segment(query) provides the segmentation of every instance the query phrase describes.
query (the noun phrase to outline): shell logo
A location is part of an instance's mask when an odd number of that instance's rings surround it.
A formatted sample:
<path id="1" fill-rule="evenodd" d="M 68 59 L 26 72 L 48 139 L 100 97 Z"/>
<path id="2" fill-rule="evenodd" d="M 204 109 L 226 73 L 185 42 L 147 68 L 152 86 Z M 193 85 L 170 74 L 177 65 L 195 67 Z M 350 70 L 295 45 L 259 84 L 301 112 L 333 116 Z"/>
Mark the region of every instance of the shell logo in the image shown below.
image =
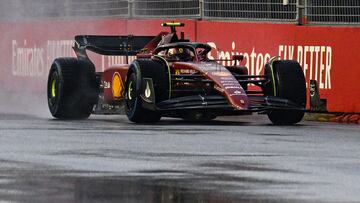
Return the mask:
<path id="1" fill-rule="evenodd" d="M 122 98 L 123 88 L 124 90 L 123 83 L 121 77 L 118 72 L 115 72 L 112 79 L 112 84 L 111 86 L 113 98 L 117 99 Z"/>

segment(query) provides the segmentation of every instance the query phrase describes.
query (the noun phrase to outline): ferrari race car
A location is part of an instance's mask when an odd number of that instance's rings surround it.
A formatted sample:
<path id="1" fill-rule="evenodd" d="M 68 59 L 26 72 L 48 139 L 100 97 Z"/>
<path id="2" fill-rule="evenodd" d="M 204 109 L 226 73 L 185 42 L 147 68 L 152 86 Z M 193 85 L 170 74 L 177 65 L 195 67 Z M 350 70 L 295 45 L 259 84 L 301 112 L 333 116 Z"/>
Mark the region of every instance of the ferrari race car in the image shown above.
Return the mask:
<path id="1" fill-rule="evenodd" d="M 233 66 L 223 66 L 220 62 L 225 60 L 211 60 L 207 57 L 212 48 L 208 44 L 192 42 L 184 38 L 184 33 L 179 37 L 176 31 L 176 27 L 184 26 L 184 23 L 163 23 L 162 26 L 171 27 L 171 32 L 162 32 L 157 36 L 96 36 L 90 35 L 76 36 L 74 48 L 77 58 L 56 58 L 49 71 L 47 96 L 50 112 L 55 118 L 64 119 L 82 119 L 87 118 L 92 114 L 116 114 L 124 111 L 130 121 L 137 123 L 151 123 L 158 122 L 161 117 L 173 117 L 196 121 L 205 121 L 214 119 L 218 116 L 235 115 L 247 115 L 255 112 L 267 114 L 273 124 L 294 124 L 300 122 L 304 115 L 306 103 L 306 86 L 303 72 L 298 62 L 280 60 L 274 56 L 265 66 L 264 75 L 249 75 L 246 67 L 240 65 L 243 55 L 234 55 L 231 60 Z M 127 64 L 121 64 L 110 67 L 103 72 L 96 72 L 96 68 L 87 55 L 87 50 L 103 55 L 123 57 Z M 130 58 L 135 59 L 130 63 L 128 62 Z"/>

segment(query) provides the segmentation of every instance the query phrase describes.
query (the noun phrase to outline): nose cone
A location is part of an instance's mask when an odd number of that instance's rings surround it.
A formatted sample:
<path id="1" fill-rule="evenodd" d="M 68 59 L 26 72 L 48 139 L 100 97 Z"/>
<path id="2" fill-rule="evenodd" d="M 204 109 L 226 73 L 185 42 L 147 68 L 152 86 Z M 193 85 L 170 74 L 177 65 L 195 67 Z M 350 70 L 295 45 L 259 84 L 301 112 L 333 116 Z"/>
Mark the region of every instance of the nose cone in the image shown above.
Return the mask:
<path id="1" fill-rule="evenodd" d="M 234 108 L 238 110 L 248 110 L 250 106 L 249 105 L 249 100 L 244 90 L 240 92 L 240 90 L 235 90 L 234 92 L 230 91 L 226 91 L 225 94 L 226 94 L 229 101 Z"/>
<path id="2" fill-rule="evenodd" d="M 230 76 L 226 77 L 223 77 L 219 79 L 217 85 L 216 83 L 215 89 L 222 93 L 233 107 L 238 110 L 248 110 L 250 106 L 249 104 L 249 100 L 244 89 L 241 86 L 236 79 L 236 78 L 231 75 L 231 78 Z"/>
<path id="3" fill-rule="evenodd" d="M 205 75 L 210 80 L 214 81 L 214 89 L 215 89 L 225 96 L 228 101 L 235 109 L 240 110 L 248 110 L 250 106 L 249 104 L 249 100 L 247 96 L 245 91 L 239 83 L 239 82 L 228 69 L 221 65 L 215 62 L 201 62 L 199 63 L 177 63 L 177 64 L 185 67 L 186 66 L 190 68 L 198 71 Z"/>
<path id="4" fill-rule="evenodd" d="M 214 88 L 225 96 L 229 102 L 235 109 L 240 110 L 248 110 L 250 106 L 249 104 L 249 100 L 247 96 L 245 91 L 239 83 L 239 82 L 228 69 L 221 65 L 216 63 L 214 63 L 212 67 L 207 64 L 205 75 L 206 73 L 207 77 L 214 81 L 215 85 Z"/>

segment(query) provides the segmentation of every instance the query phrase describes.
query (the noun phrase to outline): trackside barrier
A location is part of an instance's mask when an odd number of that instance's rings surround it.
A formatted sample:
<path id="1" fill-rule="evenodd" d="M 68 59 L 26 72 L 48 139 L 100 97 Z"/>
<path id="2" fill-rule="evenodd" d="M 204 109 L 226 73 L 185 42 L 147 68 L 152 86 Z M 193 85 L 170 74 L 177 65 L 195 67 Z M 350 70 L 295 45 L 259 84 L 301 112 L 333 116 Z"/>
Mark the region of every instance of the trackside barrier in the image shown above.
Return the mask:
<path id="1" fill-rule="evenodd" d="M 29 20 L 62 19 L 110 18 L 118 17 L 131 19 L 138 18 L 174 18 L 206 20 L 241 21 L 291 22 L 304 25 L 308 24 L 345 25 L 360 25 L 360 1 L 356 0 L 250 0 L 160 0 L 30 0 L 2 0 L 0 11 L 0 21 L 7 20 L 16 20 L 25 21 Z"/>
<path id="2" fill-rule="evenodd" d="M 216 58 L 228 59 L 235 54 L 244 54 L 243 64 L 247 66 L 250 74 L 262 74 L 264 65 L 271 57 L 279 55 L 284 59 L 297 60 L 301 64 L 309 86 L 310 79 L 317 80 L 321 97 L 326 104 L 327 110 L 331 112 L 345 112 L 349 113 L 360 112 L 360 70 L 358 66 L 360 41 L 357 39 L 360 34 L 360 27 L 325 27 L 315 26 L 307 27 L 290 24 L 218 22 L 189 20 L 185 20 L 186 26 L 178 31 L 185 31 L 186 37 L 201 42 L 205 42 L 213 47 L 209 57 Z M 139 35 L 155 35 L 164 29 L 159 26 L 163 20 L 147 20 L 104 19 L 100 20 L 83 20 L 12 23 L 0 22 L 0 33 L 2 33 L 0 40 L 0 88 L 12 91 L 42 92 L 46 90 L 47 73 L 51 63 L 55 57 L 74 55 L 71 48 L 74 35 L 81 34 L 122 35 L 130 34 Z M 114 63 L 122 63 L 121 58 L 102 56 L 93 59 L 97 62 L 98 71 L 102 71 Z"/>

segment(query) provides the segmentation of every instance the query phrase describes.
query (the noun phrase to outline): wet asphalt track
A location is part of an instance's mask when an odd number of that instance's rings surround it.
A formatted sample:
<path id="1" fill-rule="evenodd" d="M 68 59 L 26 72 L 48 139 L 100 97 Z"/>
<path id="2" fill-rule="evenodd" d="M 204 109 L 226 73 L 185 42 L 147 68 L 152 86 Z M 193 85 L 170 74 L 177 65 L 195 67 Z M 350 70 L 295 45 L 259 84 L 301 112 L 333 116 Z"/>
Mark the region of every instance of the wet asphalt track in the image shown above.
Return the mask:
<path id="1" fill-rule="evenodd" d="M 248 202 L 360 202 L 360 129 L 358 125 L 348 125 L 329 123 L 303 122 L 296 126 L 271 126 L 265 116 L 222 118 L 206 124 L 193 124 L 174 119 L 165 119 L 156 125 L 136 125 L 128 122 L 124 116 L 93 116 L 87 121 L 61 121 L 43 117 L 23 115 L 0 114 L 0 202 L 127 202 L 131 203 L 144 202 L 200 202 L 204 203 L 217 202 L 221 203 Z"/>

